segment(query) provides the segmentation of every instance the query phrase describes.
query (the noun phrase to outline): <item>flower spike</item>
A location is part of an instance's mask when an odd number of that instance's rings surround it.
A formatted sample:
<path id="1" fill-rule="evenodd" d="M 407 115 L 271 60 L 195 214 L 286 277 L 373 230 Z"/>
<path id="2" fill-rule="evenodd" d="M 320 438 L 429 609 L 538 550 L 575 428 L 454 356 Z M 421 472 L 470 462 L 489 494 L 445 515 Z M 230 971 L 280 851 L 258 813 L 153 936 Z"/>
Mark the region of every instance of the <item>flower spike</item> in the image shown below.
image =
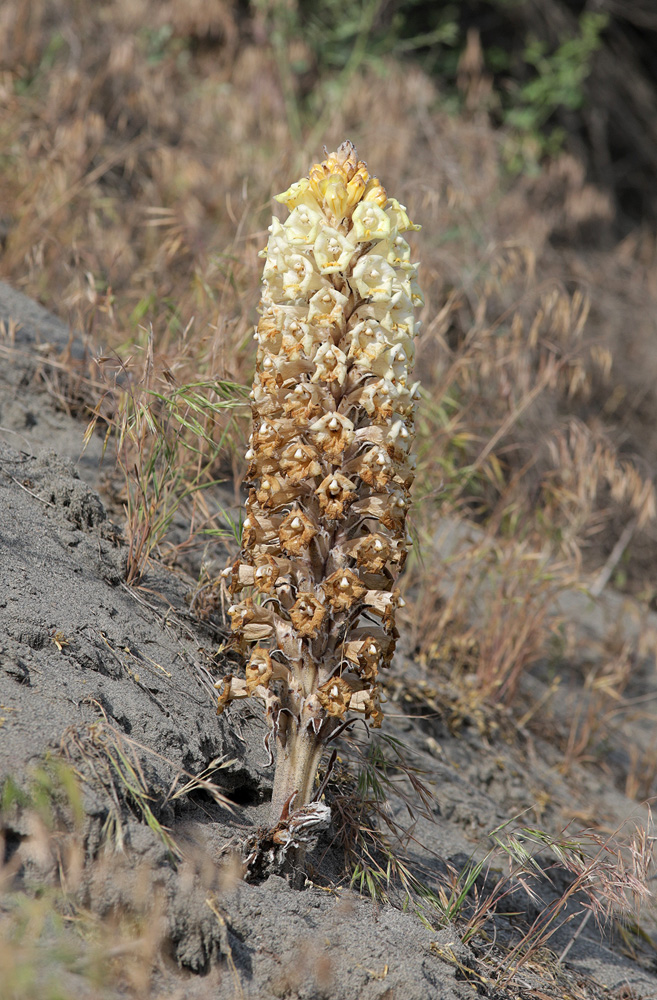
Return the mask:
<path id="1" fill-rule="evenodd" d="M 401 233 L 416 229 L 403 205 L 389 197 L 348 140 L 277 198 L 291 212 L 284 222 L 273 220 L 266 249 L 260 322 L 254 335 L 258 345 L 252 398 L 253 426 L 248 453 L 250 490 L 240 558 L 232 569 L 231 625 L 241 648 L 252 647 L 244 680 L 228 677 L 218 684 L 220 712 L 235 698 L 254 697 L 263 701 L 276 745 L 276 767 L 271 818 L 272 830 L 294 803 L 294 814 L 312 801 L 315 777 L 324 746 L 355 711 L 376 728 L 382 719 L 379 671 L 390 664 L 397 635 L 393 617 L 401 599 L 394 583 L 409 547 L 405 523 L 414 466 L 412 450 L 417 389 L 410 376 L 414 356 L 415 308 L 422 302 L 409 247 Z"/>

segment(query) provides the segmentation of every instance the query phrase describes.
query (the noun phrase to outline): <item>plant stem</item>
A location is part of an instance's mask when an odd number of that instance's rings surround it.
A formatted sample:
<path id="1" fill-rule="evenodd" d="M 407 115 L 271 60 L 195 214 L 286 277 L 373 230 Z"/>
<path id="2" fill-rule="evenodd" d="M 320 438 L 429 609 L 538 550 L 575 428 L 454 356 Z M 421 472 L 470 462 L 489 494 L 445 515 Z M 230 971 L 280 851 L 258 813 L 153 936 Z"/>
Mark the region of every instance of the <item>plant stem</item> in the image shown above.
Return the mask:
<path id="1" fill-rule="evenodd" d="M 323 751 L 323 739 L 307 728 L 300 729 L 296 720 L 284 715 L 286 726 L 282 726 L 277 737 L 277 747 L 276 764 L 271 809 L 271 825 L 275 826 L 281 816 L 283 808 L 295 791 L 297 794 L 293 805 L 296 810 L 311 800 L 315 778 Z"/>

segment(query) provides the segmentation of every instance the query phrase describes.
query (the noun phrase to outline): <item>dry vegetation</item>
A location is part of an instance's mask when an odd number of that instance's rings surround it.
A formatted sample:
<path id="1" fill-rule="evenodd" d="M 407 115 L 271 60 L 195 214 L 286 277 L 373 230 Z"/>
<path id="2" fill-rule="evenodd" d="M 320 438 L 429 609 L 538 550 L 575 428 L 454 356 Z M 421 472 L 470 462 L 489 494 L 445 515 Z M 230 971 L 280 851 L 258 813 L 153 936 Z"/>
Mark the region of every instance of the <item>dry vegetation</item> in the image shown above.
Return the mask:
<path id="1" fill-rule="evenodd" d="M 60 315 L 102 351 L 75 400 L 96 433 L 114 429 L 124 482 L 131 583 L 138 583 L 150 557 L 162 553 L 172 513 L 182 504 L 191 521 L 190 537 L 218 523 L 205 487 L 228 475 L 239 485 L 247 423 L 239 407 L 255 363 L 253 332 L 271 195 L 305 172 L 319 152 L 349 137 L 424 227 L 416 241 L 425 298 L 416 369 L 425 393 L 419 416 L 414 551 L 407 577 L 406 625 L 428 667 L 457 685 L 470 712 L 495 703 L 513 707 L 526 670 L 552 655 L 555 634 L 554 601 L 566 589 L 593 585 L 601 573 L 654 607 L 656 590 L 652 569 L 657 551 L 653 473 L 657 456 L 654 340 L 657 311 L 657 250 L 654 236 L 638 227 L 614 245 L 612 201 L 589 183 L 577 161 L 563 153 L 532 176 L 509 181 L 503 166 L 504 131 L 493 129 L 469 71 L 462 114 L 448 114 L 436 84 L 412 63 L 352 61 L 330 86 L 317 89 L 319 112 L 309 125 L 291 67 L 304 43 L 272 30 L 275 4 L 207 0 L 190 3 L 120 0 L 88 5 L 76 0 L 4 0 L 0 13 L 0 134 L 1 276 Z M 587 758 L 606 711 L 616 710 L 637 650 L 622 647 L 605 658 L 563 738 L 565 765 Z M 31 958 L 25 943 L 0 955 L 0 966 L 16 976 L 17 997 L 43 996 L 38 983 L 19 984 Z M 46 911 L 38 900 L 12 919 L 9 941 L 39 937 Z M 649 761 L 635 760 L 626 778 L 629 792 L 645 798 L 656 791 Z M 137 971 L 157 946 L 144 921 L 134 944 Z M 445 557 L 437 572 L 432 547 L 440 530 Z M 127 945 L 121 929 L 111 955 L 122 956 Z M 526 725 L 534 713 L 521 701 L 517 709 Z M 84 927 L 85 913 L 74 911 L 65 918 Z M 571 648 L 571 659 L 584 663 L 588 654 Z"/>

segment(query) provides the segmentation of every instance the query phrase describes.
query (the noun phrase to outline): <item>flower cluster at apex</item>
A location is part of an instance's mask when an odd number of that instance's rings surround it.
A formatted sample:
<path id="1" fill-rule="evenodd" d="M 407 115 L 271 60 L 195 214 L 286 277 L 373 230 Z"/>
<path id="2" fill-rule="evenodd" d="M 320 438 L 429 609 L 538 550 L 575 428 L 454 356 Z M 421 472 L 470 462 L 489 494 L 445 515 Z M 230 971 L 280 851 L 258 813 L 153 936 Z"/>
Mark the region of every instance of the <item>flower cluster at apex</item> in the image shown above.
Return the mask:
<path id="1" fill-rule="evenodd" d="M 252 394 L 253 429 L 247 454 L 250 489 L 239 560 L 225 573 L 231 577 L 231 624 L 238 643 L 249 656 L 245 679 L 228 676 L 219 684 L 219 711 L 232 699 L 253 696 L 263 700 L 271 728 L 278 737 L 282 719 L 325 740 L 351 710 L 379 726 L 382 718 L 378 672 L 390 662 L 396 639 L 395 610 L 401 601 L 395 582 L 409 548 L 405 522 L 415 462 L 411 451 L 418 386 L 409 380 L 414 358 L 415 310 L 422 300 L 404 231 L 416 229 L 403 208 L 370 174 L 349 141 L 277 198 L 291 211 L 284 223 L 274 218 L 266 250 L 255 376 Z"/>

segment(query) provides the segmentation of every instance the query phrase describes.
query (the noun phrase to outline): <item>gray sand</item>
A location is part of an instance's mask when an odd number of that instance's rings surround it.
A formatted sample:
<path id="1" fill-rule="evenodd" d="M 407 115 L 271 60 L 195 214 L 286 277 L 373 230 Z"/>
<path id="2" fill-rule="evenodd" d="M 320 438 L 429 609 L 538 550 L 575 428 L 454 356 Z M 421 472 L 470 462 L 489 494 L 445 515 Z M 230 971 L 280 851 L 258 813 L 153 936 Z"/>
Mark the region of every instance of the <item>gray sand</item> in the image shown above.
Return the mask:
<path id="1" fill-rule="evenodd" d="M 136 592 L 123 584 L 125 548 L 99 494 L 99 438 L 80 459 L 84 424 L 63 412 L 39 382 L 37 344 L 47 342 L 61 350 L 69 341 L 68 329 L 39 307 L 0 283 L 0 319 L 20 322 L 15 344 L 4 342 L 0 380 L 0 781 L 9 775 L 21 786 L 46 755 L 65 751 L 84 779 L 86 865 L 79 890 L 83 904 L 100 915 L 135 905 L 135 893 L 162 897 L 165 958 L 157 966 L 153 996 L 349 1000 L 559 996 L 529 968 L 519 977 L 523 992 L 499 993 L 458 969 L 477 967 L 478 952 L 461 944 L 455 928 L 428 927 L 414 914 L 358 896 L 343 883 L 328 891 L 330 876 L 341 877 L 341 859 L 331 829 L 308 860 L 309 883 L 304 891 L 293 890 L 277 875 L 258 885 L 231 882 L 222 863 L 225 844 L 264 821 L 272 777 L 263 743 L 265 729 L 257 707 L 243 707 L 217 718 L 213 682 L 231 667 L 216 654 L 223 625 L 199 623 L 188 608 L 194 581 L 156 566 Z M 436 795 L 428 814 L 419 815 L 407 855 L 435 888 L 448 862 L 458 869 L 489 849 L 488 832 L 543 798 L 548 802 L 540 824 L 558 830 L 574 813 L 596 810 L 609 829 L 631 813 L 640 820 L 646 813 L 618 790 L 608 772 L 575 767 L 567 779 L 558 774 L 559 751 L 536 735 L 507 739 L 503 729 L 482 735 L 473 721 L 455 737 L 442 714 L 414 719 L 414 704 L 394 692 L 430 679 L 402 643 L 392 673 L 385 732 L 401 740 Z M 657 998 L 657 972 L 627 958 L 615 941 L 603 939 L 591 920 L 570 949 L 564 967 L 573 982 L 588 976 L 600 983 L 581 996 L 625 996 Z M 92 764 L 106 740 L 115 740 L 140 763 L 155 818 L 168 827 L 184 853 L 177 865 L 130 798 L 94 775 Z M 25 811 L 13 807 L 4 818 L 8 854 L 21 858 L 31 879 L 53 879 L 52 865 L 34 859 Z M 182 774 L 199 774 L 218 758 L 233 762 L 216 773 L 216 784 L 235 804 L 233 813 L 204 794 L 171 800 L 167 793 Z M 570 611 L 581 629 L 600 633 L 612 618 L 629 619 L 614 595 L 595 605 L 574 595 Z M 109 987 L 95 994 L 81 974 L 60 973 L 69 997 L 126 995 Z M 124 849 L 111 857 L 100 847 L 109 817 L 119 816 Z M 654 670 L 638 664 L 636 684 L 642 695 L 656 690 Z M 580 921 L 567 925 L 549 944 L 559 954 L 572 938 Z M 538 676 L 528 682 L 526 697 L 540 697 L 544 689 Z M 392 794 L 388 809 L 402 822 L 404 804 Z M 635 738 L 648 743 L 652 723 Z M 618 731 L 618 754 L 629 735 Z M 531 916 L 532 903 L 513 898 Z M 500 918 L 500 941 L 508 925 Z"/>

